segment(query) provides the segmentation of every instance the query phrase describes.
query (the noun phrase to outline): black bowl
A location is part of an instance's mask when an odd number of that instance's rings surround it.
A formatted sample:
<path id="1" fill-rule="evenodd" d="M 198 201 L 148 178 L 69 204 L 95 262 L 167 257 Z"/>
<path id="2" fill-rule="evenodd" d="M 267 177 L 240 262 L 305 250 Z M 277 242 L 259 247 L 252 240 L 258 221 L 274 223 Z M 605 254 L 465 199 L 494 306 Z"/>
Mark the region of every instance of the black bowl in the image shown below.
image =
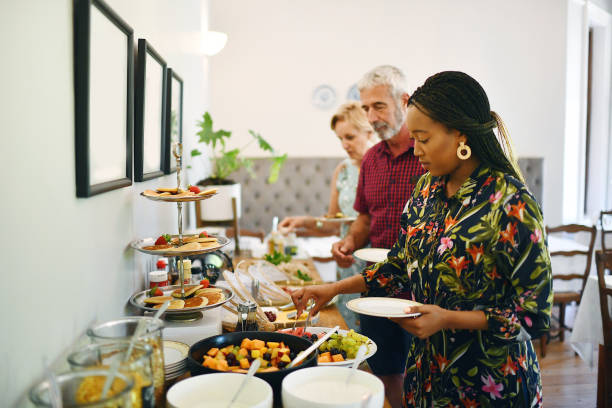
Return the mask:
<path id="1" fill-rule="evenodd" d="M 222 348 L 231 344 L 239 346 L 244 338 L 275 342 L 283 342 L 296 354 L 308 348 L 312 343 L 308 340 L 295 336 L 283 333 L 273 332 L 238 332 L 223 334 L 204 339 L 196 343 L 190 348 L 187 360 L 187 364 L 192 376 L 213 373 L 223 372 L 202 366 L 203 358 L 207 351 L 214 347 L 218 348 Z M 292 372 L 301 368 L 317 366 L 317 351 L 312 353 L 296 367 L 279 369 L 279 371 L 257 373 L 254 375 L 269 383 L 273 390 L 274 394 L 275 406 L 281 401 L 281 384 L 285 376 Z"/>

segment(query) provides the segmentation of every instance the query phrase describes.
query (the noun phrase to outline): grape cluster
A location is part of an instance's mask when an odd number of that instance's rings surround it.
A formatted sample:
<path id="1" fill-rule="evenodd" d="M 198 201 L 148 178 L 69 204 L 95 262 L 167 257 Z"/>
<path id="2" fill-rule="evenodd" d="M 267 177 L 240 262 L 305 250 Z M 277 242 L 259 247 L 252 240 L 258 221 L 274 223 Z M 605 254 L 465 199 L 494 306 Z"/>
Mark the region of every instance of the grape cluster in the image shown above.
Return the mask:
<path id="1" fill-rule="evenodd" d="M 367 343 L 369 340 L 368 338 L 355 332 L 351 329 L 346 335 L 336 334 L 338 333 L 332 334 L 330 338 L 319 347 L 320 352 L 325 352 L 329 351 L 332 355 L 338 354 L 342 354 L 345 359 L 354 359 L 360 346 Z"/>

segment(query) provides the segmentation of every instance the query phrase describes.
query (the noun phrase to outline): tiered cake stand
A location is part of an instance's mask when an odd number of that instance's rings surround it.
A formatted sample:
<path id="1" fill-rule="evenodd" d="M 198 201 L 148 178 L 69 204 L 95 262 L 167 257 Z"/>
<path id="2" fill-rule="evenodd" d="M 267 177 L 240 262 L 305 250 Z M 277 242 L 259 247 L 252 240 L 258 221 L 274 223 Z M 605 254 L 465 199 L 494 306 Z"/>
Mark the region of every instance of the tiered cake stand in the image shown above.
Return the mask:
<path id="1" fill-rule="evenodd" d="M 181 299 L 185 298 L 183 259 L 185 257 L 216 251 L 229 243 L 229 239 L 222 236 L 213 236 L 218 240 L 217 245 L 204 248 L 186 251 L 168 250 L 152 250 L 143 248 L 154 244 L 155 238 L 138 239 L 130 243 L 131 247 L 143 253 L 167 257 L 175 257 L 179 258 L 178 267 L 180 285 L 174 285 L 160 288 L 165 296 L 171 296 L 172 292 L 180 288 Z M 220 306 L 233 297 L 233 291 L 221 287 L 226 299 L 215 304 L 174 310 L 168 309 L 165 314 L 166 320 L 181 321 L 194 321 L 202 318 L 202 311 Z M 213 197 L 216 193 L 208 195 L 197 195 L 184 197 L 162 196 L 151 196 L 141 193 L 142 196 L 154 201 L 177 203 L 178 215 L 178 235 L 171 236 L 178 239 L 178 246 L 183 245 L 183 222 L 182 218 L 184 202 L 200 201 Z M 145 304 L 144 300 L 147 296 L 149 289 L 135 293 L 130 299 L 130 303 L 141 310 L 152 312 L 158 310 Z M 173 151 L 177 164 L 177 188 L 181 189 L 182 149 L 182 145 L 178 143 L 173 146 Z"/>

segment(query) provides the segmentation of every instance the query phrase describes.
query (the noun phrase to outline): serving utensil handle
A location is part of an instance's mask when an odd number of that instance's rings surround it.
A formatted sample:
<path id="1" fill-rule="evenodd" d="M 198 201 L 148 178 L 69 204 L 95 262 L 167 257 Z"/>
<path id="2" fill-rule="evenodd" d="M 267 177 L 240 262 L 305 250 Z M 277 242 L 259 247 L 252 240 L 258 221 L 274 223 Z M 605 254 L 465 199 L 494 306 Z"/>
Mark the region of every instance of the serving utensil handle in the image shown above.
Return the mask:
<path id="1" fill-rule="evenodd" d="M 339 326 L 337 325 L 312 345 L 305 350 L 299 353 L 294 360 L 289 363 L 288 367 L 294 367 L 298 363 L 305 359 L 310 353 L 314 351 L 325 341 L 333 334 L 339 329 Z"/>

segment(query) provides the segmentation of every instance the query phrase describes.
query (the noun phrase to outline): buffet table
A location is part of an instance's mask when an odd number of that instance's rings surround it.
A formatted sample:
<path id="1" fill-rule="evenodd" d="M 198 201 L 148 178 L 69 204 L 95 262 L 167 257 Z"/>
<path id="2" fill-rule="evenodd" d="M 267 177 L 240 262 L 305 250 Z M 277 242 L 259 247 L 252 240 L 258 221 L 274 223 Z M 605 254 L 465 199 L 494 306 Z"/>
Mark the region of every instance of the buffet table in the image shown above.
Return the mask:
<path id="1" fill-rule="evenodd" d="M 348 328 L 344 319 L 335 305 L 331 305 L 319 311 L 319 319 L 315 325 L 319 327 L 333 327 L 337 325 L 342 329 L 348 329 Z M 313 261 L 310 259 L 301 259 L 300 262 L 305 262 L 308 266 L 309 270 L 308 271 L 311 276 L 316 280 L 320 280 L 320 276 Z M 166 386 L 166 390 L 176 383 L 182 380 L 190 377 L 190 373 L 188 372 L 175 380 L 167 383 Z M 236 265 L 243 260 L 248 260 L 248 258 L 235 257 L 234 264 Z M 370 371 L 366 363 L 364 363 L 359 368 L 365 371 Z M 384 407 L 391 407 L 385 398 Z"/>

